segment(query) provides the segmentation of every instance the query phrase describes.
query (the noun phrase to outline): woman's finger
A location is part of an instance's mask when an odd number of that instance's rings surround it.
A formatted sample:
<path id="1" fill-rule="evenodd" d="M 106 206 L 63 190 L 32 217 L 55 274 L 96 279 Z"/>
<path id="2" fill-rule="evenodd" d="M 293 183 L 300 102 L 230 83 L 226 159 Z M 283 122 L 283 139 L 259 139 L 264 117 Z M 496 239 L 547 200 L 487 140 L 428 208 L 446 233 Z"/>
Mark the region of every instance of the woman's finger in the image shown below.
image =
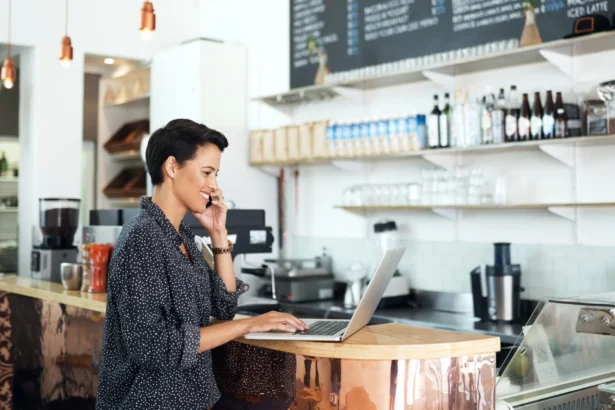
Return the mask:
<path id="1" fill-rule="evenodd" d="M 294 333 L 295 331 L 295 330 L 286 325 L 281 323 L 277 323 L 274 328 L 277 330 L 278 330 L 290 333 Z"/>

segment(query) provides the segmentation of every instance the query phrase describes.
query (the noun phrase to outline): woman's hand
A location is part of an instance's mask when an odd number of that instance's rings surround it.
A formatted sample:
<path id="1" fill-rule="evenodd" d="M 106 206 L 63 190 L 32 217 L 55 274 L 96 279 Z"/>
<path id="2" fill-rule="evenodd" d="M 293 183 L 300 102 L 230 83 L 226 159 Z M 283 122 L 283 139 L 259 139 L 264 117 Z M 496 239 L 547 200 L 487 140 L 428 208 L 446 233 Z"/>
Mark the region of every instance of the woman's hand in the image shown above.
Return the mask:
<path id="1" fill-rule="evenodd" d="M 273 311 L 254 317 L 245 320 L 247 325 L 247 329 L 246 333 L 264 332 L 268 332 L 272 330 L 277 330 L 292 333 L 298 330 L 300 331 L 307 330 L 308 326 L 302 321 L 290 314 L 274 311 Z"/>
<path id="2" fill-rule="evenodd" d="M 211 193 L 212 205 L 206 209 L 203 213 L 192 213 L 198 219 L 201 224 L 209 233 L 213 240 L 216 235 L 217 234 L 226 232 L 226 218 L 228 209 L 224 203 L 224 198 L 222 190 L 216 189 Z M 223 244 L 224 247 L 227 244 Z"/>

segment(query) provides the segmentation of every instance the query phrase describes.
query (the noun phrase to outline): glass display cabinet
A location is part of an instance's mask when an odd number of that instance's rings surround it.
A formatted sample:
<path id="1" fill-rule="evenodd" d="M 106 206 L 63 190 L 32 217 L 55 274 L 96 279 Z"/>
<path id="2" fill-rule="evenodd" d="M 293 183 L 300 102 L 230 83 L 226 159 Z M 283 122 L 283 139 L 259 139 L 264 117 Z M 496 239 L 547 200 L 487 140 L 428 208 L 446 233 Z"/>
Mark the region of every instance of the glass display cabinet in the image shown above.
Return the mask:
<path id="1" fill-rule="evenodd" d="M 566 299 L 551 299 L 540 302 L 524 329 L 522 337 L 506 359 L 501 369 L 496 388 L 498 408 L 510 408 L 528 410 L 574 410 L 615 409 L 615 293 Z"/>

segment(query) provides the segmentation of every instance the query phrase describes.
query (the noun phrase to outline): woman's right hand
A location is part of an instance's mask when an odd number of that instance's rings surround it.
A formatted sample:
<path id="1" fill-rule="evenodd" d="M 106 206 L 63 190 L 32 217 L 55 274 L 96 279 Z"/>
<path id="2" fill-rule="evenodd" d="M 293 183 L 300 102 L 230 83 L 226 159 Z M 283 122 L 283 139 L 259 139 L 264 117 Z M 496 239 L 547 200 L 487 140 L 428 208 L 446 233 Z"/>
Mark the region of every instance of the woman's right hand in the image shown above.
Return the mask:
<path id="1" fill-rule="evenodd" d="M 245 320 L 247 324 L 247 333 L 266 332 L 277 330 L 292 333 L 298 330 L 300 331 L 307 330 L 308 326 L 302 321 L 291 314 L 273 311 L 261 315 L 246 319 Z"/>

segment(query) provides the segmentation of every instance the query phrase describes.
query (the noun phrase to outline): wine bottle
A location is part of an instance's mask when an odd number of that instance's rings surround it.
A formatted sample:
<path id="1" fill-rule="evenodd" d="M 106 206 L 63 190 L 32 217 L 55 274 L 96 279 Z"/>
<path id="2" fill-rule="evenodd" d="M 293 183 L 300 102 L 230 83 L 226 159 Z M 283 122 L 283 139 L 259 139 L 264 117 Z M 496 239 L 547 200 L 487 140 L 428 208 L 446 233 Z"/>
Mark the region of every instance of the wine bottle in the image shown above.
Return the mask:
<path id="1" fill-rule="evenodd" d="M 555 116 L 555 111 L 553 98 L 552 91 L 548 89 L 544 109 L 544 113 L 542 121 L 543 125 L 543 138 L 548 139 L 554 138 L 554 134 L 555 132 L 554 128 L 555 124 L 554 120 Z"/>
<path id="2" fill-rule="evenodd" d="M 506 142 L 513 142 L 519 140 L 519 130 L 518 123 L 522 104 L 517 91 L 517 87 L 514 85 L 512 85 L 508 100 L 506 104 L 507 106 L 507 110 L 505 122 L 505 138 Z"/>
<path id="3" fill-rule="evenodd" d="M 527 141 L 530 137 L 530 121 L 531 115 L 528 94 L 524 93 L 519 116 L 518 125 L 519 141 Z"/>
<path id="4" fill-rule="evenodd" d="M 538 140 L 543 138 L 543 120 L 544 112 L 539 92 L 535 92 L 534 100 L 533 105 L 530 122 L 530 140 Z"/>
<path id="5" fill-rule="evenodd" d="M 440 116 L 441 112 L 439 108 L 438 95 L 434 95 L 434 106 L 431 112 L 428 117 L 427 131 L 428 133 L 428 145 L 430 149 L 434 149 L 439 147 L 440 135 Z"/>
<path id="6" fill-rule="evenodd" d="M 439 148 L 447 148 L 451 146 L 450 140 L 451 108 L 449 98 L 449 93 L 445 93 L 445 104 L 440 114 L 439 121 Z"/>
<path id="7" fill-rule="evenodd" d="M 555 109 L 554 128 L 554 134 L 555 138 L 564 138 L 568 136 L 567 115 L 564 106 L 561 92 L 557 92 L 556 95 Z"/>

